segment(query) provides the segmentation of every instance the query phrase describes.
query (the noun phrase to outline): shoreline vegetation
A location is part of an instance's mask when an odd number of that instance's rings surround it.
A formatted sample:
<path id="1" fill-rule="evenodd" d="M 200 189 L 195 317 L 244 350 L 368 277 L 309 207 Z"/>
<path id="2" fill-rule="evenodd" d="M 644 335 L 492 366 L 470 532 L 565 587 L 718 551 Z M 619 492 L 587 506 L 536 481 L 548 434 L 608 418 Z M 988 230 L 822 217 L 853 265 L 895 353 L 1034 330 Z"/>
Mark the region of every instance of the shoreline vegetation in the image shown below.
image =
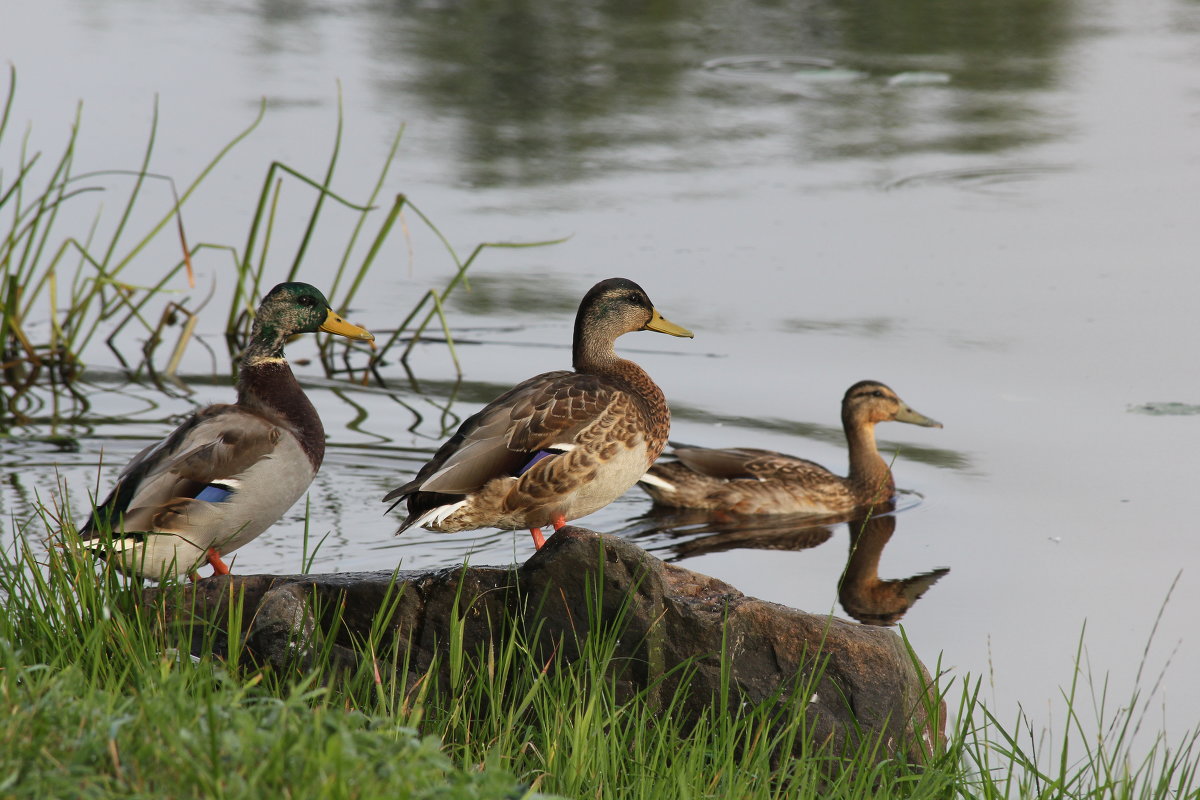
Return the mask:
<path id="1" fill-rule="evenodd" d="M 347 675 L 328 651 L 293 672 L 243 663 L 239 641 L 222 642 L 225 658 L 212 655 L 220 630 L 239 630 L 240 598 L 231 598 L 227 618 L 186 630 L 164 624 L 166 603 L 184 587 L 169 583 L 148 606 L 138 588 L 80 549 L 62 491 L 35 518 L 9 520 L 11 535 L 0 547 L 0 782 L 0 797 L 304 797 L 905 798 L 1193 797 L 1200 790 L 1198 728 L 1173 743 L 1147 729 L 1141 687 L 1115 705 L 1105 681 L 1093 684 L 1080 645 L 1064 697 L 1066 727 L 1052 735 L 1036 732 L 1022 711 L 1009 723 L 980 700 L 981 679 L 933 670 L 936 698 L 950 709 L 946 742 L 921 765 L 879 758 L 884 744 L 867 736 L 852 752 L 835 753 L 813 738 L 791 699 L 782 698 L 684 721 L 675 696 L 621 698 L 609 678 L 620 620 L 595 620 L 574 661 L 541 660 L 520 630 L 492 650 L 468 652 L 454 623 L 442 662 L 426 669 L 409 693 L 381 675 L 404 668 L 403 650 L 371 635 L 354 644 L 360 667 Z M 23 395 L 35 386 L 68 391 L 100 338 L 132 377 L 172 378 L 191 339 L 199 309 L 173 291 L 194 269 L 193 256 L 215 250 L 237 267 L 226 326 L 232 357 L 244 341 L 255 299 L 263 287 L 275 216 L 286 179 L 313 191 L 312 211 L 284 281 L 300 278 L 308 241 L 327 202 L 358 213 L 328 297 L 344 313 L 405 209 L 436 235 L 454 262 L 453 276 L 440 291 L 429 290 L 377 350 L 350 366 L 350 351 L 323 343 L 321 361 L 329 377 L 381 379 L 377 368 L 394 348 L 401 362 L 435 319 L 458 366 L 442 305 L 484 249 L 545 244 L 483 243 L 462 259 L 424 213 L 405 197 L 381 198 L 401 138 L 399 131 L 366 199 L 351 201 L 331 189 L 341 137 L 341 108 L 326 175 L 317 180 L 279 162 L 269 165 L 243 247 L 189 242 L 182 212 L 194 190 L 257 125 L 264 110 L 188 183 L 139 235 L 128 230 L 149 181 L 168 180 L 149 171 L 156 138 L 153 122 L 138 170 L 75 174 L 72 169 L 81 113 L 53 165 L 23 137 L 0 190 L 0 418 L 21 420 Z M 102 225 L 98 204 L 90 230 L 58 233 L 60 209 L 110 195 L 113 178 L 130 182 L 115 222 Z M 123 281 L 123 272 L 155 238 L 178 237 L 179 257 L 152 286 L 138 287 Z M 12 68 L 0 116 L 0 143 L 11 134 L 16 72 Z M 121 343 L 135 332 L 148 340 L 133 359 Z M 384 598 L 376 624 L 381 631 L 389 600 Z M 378 210 L 384 219 L 369 229 L 368 216 Z"/>
<path id="2" fill-rule="evenodd" d="M 486 250 L 540 247 L 557 242 L 482 242 L 463 258 L 429 216 L 406 195 L 382 195 L 401 143 L 404 128 L 398 129 L 379 168 L 376 181 L 361 201 L 348 199 L 332 189 L 344 133 L 340 95 L 337 122 L 326 171 L 319 180 L 277 160 L 268 165 L 243 245 L 189 241 L 184 212 L 187 202 L 232 150 L 253 134 L 267 112 L 265 99 L 253 120 L 218 150 L 192 180 L 181 187 L 170 177 L 151 172 L 159 119 L 154 107 L 140 167 L 74 173 L 75 152 L 84 119 L 80 103 L 65 144 L 54 163 L 33 147 L 31 130 L 15 146 L 17 161 L 0 177 L 0 292 L 0 362 L 5 392 L 0 392 L 0 417 L 21 414 L 23 396 L 35 385 L 68 391 L 101 341 L 132 379 L 173 380 L 193 336 L 199 313 L 213 298 L 180 293 L 184 285 L 195 289 L 195 259 L 212 257 L 216 268 L 229 270 L 221 288 L 229 295 L 224 332 L 233 363 L 247 340 L 260 294 L 276 282 L 306 279 L 305 257 L 326 205 L 335 204 L 354 215 L 333 280 L 315 280 L 338 313 L 346 316 L 383 245 L 393 236 L 408 236 L 410 218 L 426 228 L 443 247 L 454 268 L 444 287 L 424 292 L 393 330 L 386 330 L 373 348 L 346 342 L 319 341 L 320 360 L 326 377 L 385 381 L 378 368 L 394 357 L 414 381 L 407 362 L 413 348 L 436 322 L 457 375 L 462 375 L 443 303 L 459 286 L 469 290 L 468 271 Z M 276 215 L 283 197 L 297 185 L 311 194 L 311 210 L 292 254 L 276 253 Z M 126 270 L 153 243 L 175 236 L 178 257 L 152 285 L 137 285 L 125 279 Z M 0 111 L 0 147 L 13 135 L 12 108 L 17 89 L 17 70 L 10 66 L 8 87 Z M 92 220 L 87 230 L 60 232 L 60 215 L 65 208 Z M 174 200 L 167 204 L 145 197 L 148 185 L 165 181 Z M 114 219 L 104 205 L 116 195 L 120 204 Z M 152 217 L 143 231 L 129 230 L 148 214 Z M 267 264 L 289 263 L 282 275 Z M 119 193 L 122 181 L 130 184 L 123 199 Z M 137 335 L 145 339 L 139 346 L 129 344 Z M 383 219 L 373 229 L 369 223 L 381 214 Z"/>
<path id="3" fill-rule="evenodd" d="M 367 635 L 354 643 L 353 667 L 330 646 L 304 648 L 304 663 L 291 670 L 252 663 L 244 642 L 223 632 L 241 630 L 246 598 L 231 595 L 221 618 L 198 618 L 191 626 L 169 623 L 187 586 L 170 582 L 149 595 L 83 550 L 60 510 L 49 507 L 0 550 L 0 704 L 8 722 L 0 733 L 0 797 L 339 797 L 871 798 L 1192 797 L 1199 788 L 1197 729 L 1173 745 L 1158 733 L 1147 746 L 1138 736 L 1145 714 L 1137 692 L 1110 712 L 1107 685 L 1092 686 L 1079 644 L 1075 674 L 1063 694 L 1068 728 L 1051 739 L 1034 731 L 1022 713 L 1007 725 L 981 701 L 979 679 L 949 676 L 937 664 L 929 715 L 944 701 L 949 709 L 947 738 L 920 764 L 886 756 L 890 744 L 867 734 L 840 754 L 814 738 L 797 704 L 812 693 L 801 687 L 727 714 L 728 697 L 714 697 L 712 711 L 692 720 L 682 715 L 684 680 L 674 694 L 650 688 L 625 699 L 612 677 L 622 624 L 591 609 L 591 633 L 546 658 L 518 625 L 492 648 L 473 651 L 463 646 L 464 616 L 453 611 L 440 660 L 413 676 L 403 647 L 383 635 L 398 595 L 385 592 Z M 40 534 L 52 536 L 53 546 L 39 553 L 28 543 Z"/>

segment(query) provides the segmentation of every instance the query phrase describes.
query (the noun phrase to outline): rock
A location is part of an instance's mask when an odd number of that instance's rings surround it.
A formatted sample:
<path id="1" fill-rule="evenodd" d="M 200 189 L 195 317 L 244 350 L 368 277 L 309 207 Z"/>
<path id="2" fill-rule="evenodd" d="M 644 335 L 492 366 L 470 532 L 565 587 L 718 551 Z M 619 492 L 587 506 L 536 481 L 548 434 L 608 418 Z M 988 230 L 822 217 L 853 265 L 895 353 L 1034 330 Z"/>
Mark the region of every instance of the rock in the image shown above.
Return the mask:
<path id="1" fill-rule="evenodd" d="M 811 614 L 748 597 L 721 581 L 660 561 L 624 539 L 569 526 L 552 536 L 525 564 L 515 568 L 472 567 L 423 572 L 218 576 L 185 587 L 170 618 L 227 620 L 227 598 L 242 593 L 241 635 L 250 656 L 275 668 L 303 669 L 313 660 L 314 647 L 327 647 L 337 665 L 356 666 L 354 643 L 366 640 L 381 609 L 387 609 L 386 641 L 407 641 L 410 684 L 436 661 L 444 671 L 449 618 L 458 603 L 466 653 L 507 634 L 506 620 L 522 621 L 526 631 L 537 631 L 538 659 L 548 662 L 557 649 L 568 662 L 576 658 L 597 604 L 603 620 L 626 619 L 613 662 L 618 688 L 626 698 L 659 680 L 657 698 L 685 689 L 684 712 L 697 717 L 720 697 L 723 647 L 734 689 L 728 696 L 729 708 L 788 695 L 797 686 L 811 692 L 804 711 L 818 739 L 842 747 L 862 736 L 882 734 L 887 756 L 921 761 L 933 741 L 944 740 L 944 706 L 933 721 L 926 714 L 927 671 L 911 657 L 899 636 L 884 628 L 860 625 L 826 615 Z M 671 669 L 691 658 L 695 668 L 689 672 Z M 227 648 L 227 636 L 218 636 L 209 646 Z M 603 591 L 588 593 L 586 586 L 602 580 Z M 150 603 L 161 589 L 145 589 L 145 600 Z"/>

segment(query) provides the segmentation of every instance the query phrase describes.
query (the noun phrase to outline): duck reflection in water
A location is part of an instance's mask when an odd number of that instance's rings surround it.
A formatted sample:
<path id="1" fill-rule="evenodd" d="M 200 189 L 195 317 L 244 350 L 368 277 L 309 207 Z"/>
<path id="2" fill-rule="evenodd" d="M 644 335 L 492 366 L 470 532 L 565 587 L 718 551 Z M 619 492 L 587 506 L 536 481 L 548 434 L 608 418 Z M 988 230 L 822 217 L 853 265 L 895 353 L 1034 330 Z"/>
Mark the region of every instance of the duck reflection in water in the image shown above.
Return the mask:
<path id="1" fill-rule="evenodd" d="M 939 580 L 950 571 L 946 566 L 901 579 L 882 579 L 879 575 L 879 564 L 884 549 L 896 529 L 896 515 L 880 508 L 879 513 L 848 522 L 850 536 L 849 557 L 839 582 L 839 600 L 844 610 L 861 623 L 884 626 L 893 625 Z"/>
<path id="2" fill-rule="evenodd" d="M 805 550 L 822 544 L 833 536 L 833 525 L 844 520 L 835 517 L 806 514 L 742 515 L 727 512 L 664 508 L 655 506 L 619 533 L 629 538 L 644 539 L 653 537 L 659 540 L 645 543 L 645 548 L 669 562 L 739 549 L 794 551 Z"/>
<path id="3" fill-rule="evenodd" d="M 739 549 L 799 551 L 819 546 L 833 537 L 835 526 L 845 523 L 849 531 L 849 549 L 847 562 L 838 582 L 838 598 L 845 612 L 863 624 L 884 626 L 893 625 L 939 580 L 951 570 L 943 567 L 901 579 L 880 579 L 879 566 L 883 551 L 896 529 L 895 502 L 882 505 L 866 513 L 851 515 L 740 515 L 718 512 L 654 508 L 621 533 L 629 538 L 658 540 L 645 543 L 646 548 L 670 562 Z"/>

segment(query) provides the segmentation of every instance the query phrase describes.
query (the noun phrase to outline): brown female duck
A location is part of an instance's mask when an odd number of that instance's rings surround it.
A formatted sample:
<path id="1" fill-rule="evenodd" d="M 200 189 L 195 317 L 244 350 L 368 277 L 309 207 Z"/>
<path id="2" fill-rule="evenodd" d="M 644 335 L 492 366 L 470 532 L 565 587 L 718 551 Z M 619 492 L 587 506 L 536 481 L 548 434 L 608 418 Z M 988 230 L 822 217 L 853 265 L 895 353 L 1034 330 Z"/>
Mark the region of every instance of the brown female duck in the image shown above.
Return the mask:
<path id="1" fill-rule="evenodd" d="M 813 462 L 772 451 L 748 448 L 716 449 L 673 445 L 675 460 L 654 465 L 638 483 L 658 505 L 725 511 L 743 514 L 840 513 L 885 502 L 895 494 L 894 482 L 888 465 L 877 451 L 874 427 L 879 422 L 896 421 L 940 429 L 941 424 L 911 409 L 887 386 L 876 381 L 861 381 L 848 388 L 842 403 L 842 421 L 849 447 L 849 475 L 842 477 Z"/>
<path id="2" fill-rule="evenodd" d="M 551 524 L 555 530 L 612 502 L 634 484 L 661 453 L 669 435 L 670 414 L 661 390 L 641 367 L 616 355 L 613 342 L 624 333 L 647 330 L 691 338 L 691 332 L 662 318 L 642 288 L 628 279 L 614 278 L 598 282 L 584 297 L 577 312 L 573 341 L 573 371 L 550 371 L 522 382 L 467 419 L 411 481 L 387 494 L 383 502 L 406 503 L 408 513 L 397 534 L 415 525 L 436 531 L 455 532 L 480 528 L 529 529 L 538 548 L 545 542 L 540 528 Z"/>

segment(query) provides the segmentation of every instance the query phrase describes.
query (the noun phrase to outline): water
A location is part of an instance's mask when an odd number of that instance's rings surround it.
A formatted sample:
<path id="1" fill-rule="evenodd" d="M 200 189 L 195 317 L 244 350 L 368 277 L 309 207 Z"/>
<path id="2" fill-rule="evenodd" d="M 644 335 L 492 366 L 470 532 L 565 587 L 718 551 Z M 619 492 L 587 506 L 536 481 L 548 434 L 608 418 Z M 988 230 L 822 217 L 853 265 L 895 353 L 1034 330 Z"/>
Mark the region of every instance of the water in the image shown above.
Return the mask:
<path id="1" fill-rule="evenodd" d="M 419 346 L 412 363 L 422 391 L 407 386 L 397 363 L 383 370 L 396 392 L 335 385 L 298 366 L 331 434 L 330 454 L 310 495 L 316 571 L 506 562 L 529 554 L 528 534 L 393 535 L 378 498 L 408 478 L 442 436 L 442 408 L 463 416 L 520 378 L 568 364 L 572 311 L 594 280 L 620 274 L 639 280 L 667 317 L 697 332 L 694 342 L 633 333 L 619 344 L 661 384 L 675 410 L 674 438 L 696 444 L 768 447 L 844 468 L 837 405 L 845 388 L 863 377 L 882 380 L 946 429 L 880 426 L 900 486 L 924 498 L 899 513 L 879 573 L 896 579 L 949 567 L 902 621 L 919 654 L 960 676 L 981 676 L 1002 720 L 1020 703 L 1041 723 L 1061 726 L 1057 687 L 1068 683 L 1081 630 L 1094 673 L 1111 673 L 1110 695 L 1125 700 L 1168 587 L 1180 576 L 1149 652 L 1143 691 L 1167 668 L 1150 720 L 1178 733 L 1200 720 L 1200 647 L 1188 619 L 1200 600 L 1190 509 L 1198 392 L 1192 364 L 1200 145 L 1200 5 L 1190 0 L 1066 2 L 659 4 L 654 5 L 387 3 L 97 3 L 9 2 L 0 16 L 0 51 L 19 68 L 15 121 L 31 121 L 38 146 L 53 154 L 80 98 L 85 102 L 79 161 L 87 169 L 137 166 L 157 93 L 160 121 L 155 169 L 186 180 L 268 100 L 265 122 L 214 176 L 185 212 L 191 240 L 241 244 L 267 163 L 276 158 L 319 177 L 332 147 L 340 80 L 347 128 L 335 188 L 363 196 L 400 124 L 406 125 L 399 161 L 385 190 L 409 194 L 465 254 L 476 242 L 568 239 L 550 248 L 488 251 L 474 270 L 474 292 L 450 303 L 466 381 L 452 397 L 454 372 L 443 346 Z M 2 511 L 20 520 L 53 489 L 55 465 L 82 507 L 88 489 L 105 491 L 119 465 L 197 403 L 227 400 L 232 390 L 210 376 L 228 372 L 216 314 L 200 322 L 214 353 L 190 347 L 183 369 L 196 394 L 170 397 L 127 386 L 101 369 L 82 418 L 57 424 L 46 401 L 3 442 Z M 808 548 L 678 549 L 663 532 L 638 539 L 656 552 L 773 602 L 842 614 L 836 589 L 850 545 L 844 525 Z M 426 287 L 444 285 L 452 267 L 438 244 L 410 218 L 413 240 L 392 239 L 351 319 L 386 330 Z M 242 572 L 296 570 L 303 557 L 303 506 L 236 556 Z M 301 274 L 317 284 L 332 274 L 348 225 L 331 210 Z M 651 525 L 648 502 L 635 490 L 582 524 L 632 534 Z M 311 199 L 285 202 L 271 264 L 281 275 Z M 200 292 L 224 291 L 228 257 L 200 258 Z M 151 276 L 177 254 L 169 242 L 134 267 Z M 310 341 L 291 346 L 292 359 L 313 356 Z"/>

